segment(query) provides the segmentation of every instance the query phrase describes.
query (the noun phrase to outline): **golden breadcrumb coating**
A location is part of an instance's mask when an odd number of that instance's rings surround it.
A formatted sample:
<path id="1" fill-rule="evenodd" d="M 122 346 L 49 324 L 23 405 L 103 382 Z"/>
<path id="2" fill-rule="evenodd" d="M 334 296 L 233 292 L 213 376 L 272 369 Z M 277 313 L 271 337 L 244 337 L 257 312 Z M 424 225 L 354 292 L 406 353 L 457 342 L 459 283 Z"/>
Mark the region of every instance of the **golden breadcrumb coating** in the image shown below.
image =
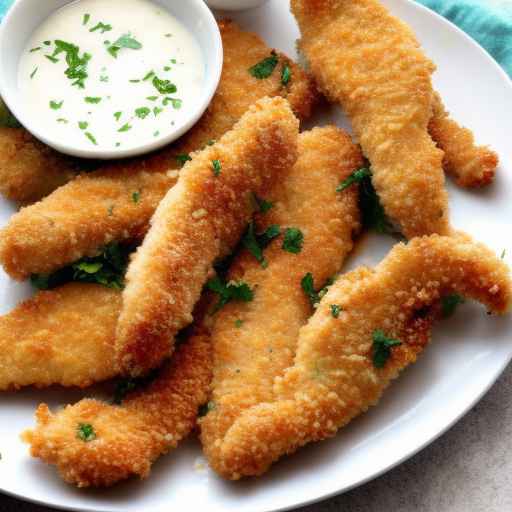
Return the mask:
<path id="1" fill-rule="evenodd" d="M 162 368 L 158 377 L 145 389 L 132 392 L 119 406 L 92 399 L 84 399 L 53 414 L 46 404 L 41 404 L 36 411 L 37 427 L 22 433 L 22 439 L 31 445 L 31 454 L 50 464 L 54 464 L 64 480 L 79 487 L 96 486 L 109 486 L 134 474 L 143 478 L 148 476 L 152 463 L 160 456 L 175 448 L 180 440 L 186 437 L 195 426 L 199 406 L 206 401 L 208 388 L 211 377 L 211 349 L 208 335 L 198 332 L 178 348 L 171 361 Z M 96 439 L 86 442 L 78 437 L 79 424 L 91 425 Z"/>
<path id="2" fill-rule="evenodd" d="M 438 147 L 445 152 L 443 165 L 446 171 L 453 176 L 457 184 L 463 187 L 482 187 L 493 182 L 499 161 L 498 155 L 487 146 L 476 146 L 473 133 L 468 129 L 461 126 L 451 119 L 443 104 L 440 95 L 435 92 L 433 104 L 433 115 L 430 121 L 429 130 L 432 137 L 437 143 Z"/>
<path id="3" fill-rule="evenodd" d="M 254 211 L 253 194 L 264 195 L 276 181 L 282 179 L 296 160 L 299 123 L 285 99 L 277 97 L 262 99 L 252 106 L 230 132 L 223 136 L 216 144 L 196 153 L 181 171 L 179 180 L 160 203 L 151 222 L 151 228 L 129 265 L 126 278 L 127 284 L 123 294 L 123 306 L 118 325 L 116 343 L 117 361 L 123 373 L 139 375 L 155 367 L 171 353 L 176 333 L 192 321 L 192 311 L 216 259 L 229 254 L 239 240 Z"/>
<path id="4" fill-rule="evenodd" d="M 121 292 L 100 285 L 80 283 L 70 283 L 53 290 L 39 292 L 33 297 L 23 302 L 8 314 L 0 317 L 0 390 L 15 389 L 31 385 L 43 387 L 55 384 L 84 387 L 96 382 L 108 379 L 116 375 L 113 353 L 116 326 L 121 306 Z"/>
<path id="5" fill-rule="evenodd" d="M 428 124 L 431 118 L 433 93 L 431 75 L 436 67 L 425 57 L 411 30 L 403 23 L 393 16 L 376 0 L 292 0 L 291 4 L 302 33 L 300 48 L 306 57 L 320 90 L 331 100 L 340 103 L 348 115 L 365 154 L 371 163 L 375 188 L 389 217 L 399 223 L 404 234 L 409 238 L 430 233 L 449 234 L 448 200 L 442 166 L 443 152 L 436 147 L 428 132 Z"/>
<path id="6" fill-rule="evenodd" d="M 302 250 L 297 254 L 284 251 L 282 236 L 274 240 L 263 253 L 269 266 L 265 268 L 245 249 L 237 257 L 230 268 L 228 280 L 243 281 L 256 291 L 254 298 L 250 303 L 235 302 L 228 304 L 216 314 L 211 336 L 214 355 L 214 374 L 211 399 L 215 405 L 200 422 L 203 447 L 211 466 L 216 467 L 222 464 L 216 459 L 222 455 L 218 449 L 227 431 L 244 410 L 257 404 L 272 400 L 272 381 L 293 363 L 299 330 L 314 311 L 310 302 L 301 287 L 301 280 L 308 273 L 312 273 L 319 287 L 340 270 L 346 256 L 353 247 L 353 235 L 359 228 L 358 194 L 356 186 L 339 193 L 335 192 L 337 185 L 363 164 L 361 152 L 345 132 L 331 126 L 303 133 L 299 138 L 299 158 L 288 176 L 272 190 L 268 197 L 274 204 L 273 209 L 257 218 L 258 233 L 273 225 L 300 229 L 304 237 Z"/>
<path id="7" fill-rule="evenodd" d="M 59 187 L 75 177 L 78 170 L 77 160 L 59 153 L 35 139 L 30 133 L 23 128 L 0 127 L 0 193 L 9 199 L 25 203 L 37 201 Z"/>
<path id="8" fill-rule="evenodd" d="M 301 329 L 294 364 L 274 381 L 274 400 L 247 409 L 229 430 L 218 449 L 220 463 L 214 467 L 222 475 L 231 479 L 264 473 L 274 461 L 308 443 L 332 437 L 341 427 L 376 403 L 387 386 L 407 366 L 415 361 L 428 342 L 433 315 L 428 309 L 448 294 L 457 293 L 480 301 L 492 312 L 500 314 L 508 311 L 512 300 L 512 284 L 507 266 L 488 249 L 464 236 L 449 237 L 433 236 L 413 239 L 408 245 L 398 244 L 374 271 L 366 268 L 356 270 L 341 278 L 331 287 L 308 324 Z M 376 368 L 373 363 L 372 338 L 376 330 L 382 330 L 387 337 L 399 339 L 403 344 L 392 348 L 390 357 L 383 368 Z M 337 319 L 331 314 L 330 304 L 339 304 L 343 310 Z"/>
<path id="9" fill-rule="evenodd" d="M 299 67 L 279 53 L 280 63 L 287 62 L 293 72 L 288 87 L 282 87 L 279 68 L 267 79 L 259 80 L 251 76 L 247 69 L 270 54 L 271 50 L 256 35 L 243 31 L 232 22 L 219 22 L 224 45 L 224 67 L 219 87 L 207 111 L 196 125 L 175 144 L 153 156 L 109 165 L 97 171 L 84 174 L 56 191 L 41 202 L 24 209 L 14 216 L 4 230 L 0 232 L 0 261 L 11 277 L 22 280 L 34 273 L 49 273 L 86 255 L 95 255 L 100 247 L 112 241 L 128 239 L 143 235 L 158 204 L 165 194 L 177 181 L 179 164 L 175 156 L 200 149 L 230 130 L 242 115 L 254 102 L 266 96 L 285 96 L 300 119 L 308 117 L 316 96 L 311 80 Z M 135 203 L 132 198 L 133 192 L 140 192 L 140 201 Z"/>

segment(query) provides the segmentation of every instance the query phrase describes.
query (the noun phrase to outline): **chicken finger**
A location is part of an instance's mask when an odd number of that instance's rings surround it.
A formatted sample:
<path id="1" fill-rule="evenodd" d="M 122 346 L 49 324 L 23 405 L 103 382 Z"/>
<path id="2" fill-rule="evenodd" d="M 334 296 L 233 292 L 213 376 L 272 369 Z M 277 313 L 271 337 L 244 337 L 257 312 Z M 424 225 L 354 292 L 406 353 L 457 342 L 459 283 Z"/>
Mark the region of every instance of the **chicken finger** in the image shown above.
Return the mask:
<path id="1" fill-rule="evenodd" d="M 122 372 L 135 376 L 142 374 L 155 367 L 171 353 L 176 333 L 192 321 L 191 313 L 216 259 L 226 255 L 233 250 L 254 211 L 253 194 L 265 194 L 276 181 L 280 180 L 295 162 L 297 155 L 298 121 L 293 114 L 287 101 L 281 98 L 266 98 L 254 104 L 235 126 L 214 145 L 196 153 L 192 161 L 187 163 L 180 174 L 180 179 L 161 202 L 151 222 L 152 227 L 129 265 L 126 277 L 127 284 L 123 294 L 123 306 L 118 325 L 116 343 L 117 360 Z"/>
<path id="2" fill-rule="evenodd" d="M 359 227 L 358 197 L 357 188 L 350 188 L 340 194 L 336 192 L 336 186 L 362 164 L 362 155 L 346 133 L 334 127 L 324 127 L 303 133 L 299 138 L 299 157 L 289 176 L 269 194 L 275 206 L 267 213 L 258 217 L 258 232 L 264 232 L 270 226 L 298 230 L 303 236 L 302 245 L 292 248 L 299 253 L 291 253 L 283 250 L 283 238 L 277 238 L 266 248 L 264 266 L 248 250 L 240 253 L 232 265 L 228 277 L 230 281 L 242 281 L 256 290 L 254 300 L 248 303 L 230 303 L 215 315 L 215 322 L 212 332 L 212 344 L 214 352 L 214 375 L 210 410 L 201 422 L 201 439 L 210 463 L 214 467 L 222 464 L 216 459 L 221 455 L 217 449 L 229 428 L 244 410 L 254 405 L 271 400 L 273 379 L 293 363 L 299 329 L 304 325 L 313 311 L 310 300 L 301 288 L 301 279 L 310 272 L 321 286 L 338 271 L 353 245 L 352 237 Z"/>
<path id="3" fill-rule="evenodd" d="M 219 448 L 222 464 L 214 468 L 226 478 L 237 479 L 245 475 L 258 475 L 266 471 L 274 461 L 308 443 L 332 437 L 337 430 L 376 403 L 388 385 L 405 367 L 414 362 L 429 341 L 432 316 L 428 309 L 443 297 L 455 292 L 480 301 L 493 313 L 504 313 L 511 307 L 512 287 L 508 267 L 483 245 L 475 243 L 466 237 L 441 237 L 434 235 L 415 239 L 407 245 L 398 244 L 374 270 L 359 269 L 342 278 L 330 288 L 313 317 L 300 333 L 294 365 L 274 381 L 275 400 L 248 409 L 230 429 Z M 339 305 L 341 312 L 338 318 L 332 315 L 331 304 Z"/>

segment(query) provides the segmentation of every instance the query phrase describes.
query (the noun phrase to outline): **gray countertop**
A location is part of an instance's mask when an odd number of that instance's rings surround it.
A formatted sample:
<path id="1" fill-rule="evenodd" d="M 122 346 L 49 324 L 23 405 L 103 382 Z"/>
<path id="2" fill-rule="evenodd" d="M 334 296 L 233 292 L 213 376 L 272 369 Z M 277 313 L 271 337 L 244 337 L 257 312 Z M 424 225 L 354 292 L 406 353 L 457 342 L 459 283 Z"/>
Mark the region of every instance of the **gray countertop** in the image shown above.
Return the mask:
<path id="1" fill-rule="evenodd" d="M 512 510 L 512 452 L 509 448 L 512 437 L 512 366 L 509 366 L 501 378 L 477 406 L 448 432 L 433 444 L 408 461 L 374 481 L 340 496 L 303 508 L 301 512 L 457 512 L 504 512 Z M 32 505 L 0 495 L 0 512 L 50 512 L 54 509 Z"/>

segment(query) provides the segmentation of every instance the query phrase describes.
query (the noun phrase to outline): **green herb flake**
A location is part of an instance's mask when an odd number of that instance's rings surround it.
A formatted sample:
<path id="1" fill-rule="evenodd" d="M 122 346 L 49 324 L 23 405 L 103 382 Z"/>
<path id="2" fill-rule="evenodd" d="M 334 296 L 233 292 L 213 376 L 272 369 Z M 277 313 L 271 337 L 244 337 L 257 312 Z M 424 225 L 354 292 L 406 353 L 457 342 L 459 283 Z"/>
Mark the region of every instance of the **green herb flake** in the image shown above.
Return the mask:
<path id="1" fill-rule="evenodd" d="M 60 110 L 63 105 L 63 101 L 58 102 L 51 100 L 49 103 L 50 108 L 54 110 Z"/>
<path id="2" fill-rule="evenodd" d="M 503 250 L 500 257 L 502 260 L 505 259 L 506 253 L 506 249 L 503 249 Z"/>
<path id="3" fill-rule="evenodd" d="M 87 25 L 89 21 L 91 16 L 87 13 L 88 14 L 84 14 L 83 18 L 82 25 Z"/>
<path id="4" fill-rule="evenodd" d="M 85 132 L 85 136 L 95 145 L 98 145 L 97 141 L 93 134 L 89 132 Z"/>
<path id="5" fill-rule="evenodd" d="M 112 30 L 112 26 L 110 24 L 106 24 L 102 22 L 98 22 L 94 27 L 89 30 L 89 32 L 95 32 L 99 30 L 100 30 L 102 34 L 104 33 Z"/>
<path id="6" fill-rule="evenodd" d="M 336 304 L 331 304 L 330 307 L 332 317 L 337 319 L 339 316 L 342 310 L 341 306 L 340 306 Z"/>
<path id="7" fill-rule="evenodd" d="M 441 299 L 441 310 L 443 318 L 448 318 L 454 314 L 458 306 L 465 303 L 465 298 L 458 294 L 451 294 L 446 296 Z"/>
<path id="8" fill-rule="evenodd" d="M 371 171 L 367 168 L 364 167 L 359 169 L 354 172 L 348 177 L 343 181 L 340 184 L 336 189 L 336 192 L 341 192 L 348 188 L 352 185 L 356 183 L 360 183 L 366 178 L 371 177 Z"/>
<path id="9" fill-rule="evenodd" d="M 172 37 L 172 34 L 171 33 L 167 33 L 166 35 L 165 33 L 165 37 L 168 38 Z"/>
<path id="10" fill-rule="evenodd" d="M 139 203 L 140 199 L 140 195 L 141 195 L 139 191 L 137 191 L 132 193 L 132 200 L 135 204 Z"/>
<path id="11" fill-rule="evenodd" d="M 84 121 L 80 121 L 79 120 L 78 125 L 81 130 L 86 130 L 88 128 L 89 124 L 88 122 Z"/>
<path id="12" fill-rule="evenodd" d="M 79 51 L 79 47 L 71 43 L 61 40 L 55 40 L 55 49 L 52 56 L 53 59 L 63 52 L 66 56 L 66 62 L 68 67 L 64 72 L 68 79 L 72 81 L 72 86 L 76 86 L 79 88 L 85 88 L 85 81 L 88 76 L 87 69 L 88 63 L 93 56 L 85 51 L 81 57 Z"/>
<path id="13" fill-rule="evenodd" d="M 120 110 L 119 112 L 115 112 L 114 115 L 114 119 L 115 117 L 116 121 L 119 121 L 122 115 L 122 113 Z"/>
<path id="14" fill-rule="evenodd" d="M 47 40 L 43 42 L 44 45 L 49 46 L 51 45 L 51 41 L 49 40 Z"/>
<path id="15" fill-rule="evenodd" d="M 217 177 L 221 174 L 222 168 L 221 162 L 220 161 L 216 159 L 217 160 L 212 160 L 212 167 L 214 176 Z"/>
<path id="16" fill-rule="evenodd" d="M 279 225 L 271 225 L 262 233 L 258 235 L 255 233 L 254 222 L 248 224 L 248 228 L 242 240 L 242 244 L 256 259 L 264 268 L 268 265 L 263 255 L 263 251 L 270 243 L 273 239 L 279 236 L 281 231 Z"/>
<path id="17" fill-rule="evenodd" d="M 60 60 L 55 57 L 50 55 L 45 55 L 45 57 L 53 63 L 58 63 L 59 61 Z"/>
<path id="18" fill-rule="evenodd" d="M 31 74 L 30 73 L 30 77 L 32 80 L 38 71 L 38 67 L 35 67 Z"/>
<path id="19" fill-rule="evenodd" d="M 172 68 L 169 66 L 164 66 L 164 71 L 170 71 Z"/>
<path id="20" fill-rule="evenodd" d="M 84 98 L 85 102 L 91 104 L 98 104 L 101 102 L 102 98 L 100 97 L 89 97 L 89 96 Z"/>
<path id="21" fill-rule="evenodd" d="M 131 49 L 136 50 L 142 48 L 142 44 L 134 38 L 129 33 L 123 35 L 115 41 L 112 45 L 107 48 L 107 51 L 115 58 L 117 58 L 119 52 L 123 48 Z"/>
<path id="22" fill-rule="evenodd" d="M 41 50 L 41 47 L 37 47 L 30 49 L 29 53 L 33 53 Z"/>
<path id="23" fill-rule="evenodd" d="M 160 134 L 160 130 L 159 132 L 158 130 L 154 132 L 153 135 L 154 137 L 158 137 Z"/>
<path id="24" fill-rule="evenodd" d="M 209 401 L 209 402 L 200 406 L 198 411 L 198 415 L 199 417 L 203 417 L 209 413 L 209 412 L 214 410 L 216 409 L 216 405 L 214 401 Z"/>
<path id="25" fill-rule="evenodd" d="M 145 119 L 151 112 L 151 109 L 147 107 L 139 107 L 141 108 L 137 108 L 135 111 L 136 116 L 141 119 Z"/>
<path id="26" fill-rule="evenodd" d="M 271 56 L 264 59 L 255 65 L 249 68 L 249 73 L 254 77 L 258 79 L 265 79 L 271 76 L 278 63 L 278 58 L 276 52 L 272 50 Z"/>
<path id="27" fill-rule="evenodd" d="M 234 324 L 236 328 L 241 328 L 243 324 L 243 320 L 239 319 L 235 320 Z"/>
<path id="28" fill-rule="evenodd" d="M 177 92 L 177 88 L 175 84 L 174 84 L 168 80 L 160 79 L 156 76 L 154 76 L 152 82 L 153 86 L 157 89 L 160 94 L 168 95 Z"/>
<path id="29" fill-rule="evenodd" d="M 88 423 L 79 423 L 77 429 L 77 437 L 83 441 L 86 442 L 90 442 L 96 439 L 96 434 L 92 425 Z"/>
<path id="30" fill-rule="evenodd" d="M 213 310 L 212 314 L 214 314 L 228 303 L 232 301 L 249 302 L 253 300 L 254 296 L 254 292 L 249 286 L 249 285 L 241 281 L 237 282 L 231 281 L 227 284 L 217 276 L 209 281 L 206 286 L 210 290 L 219 295 L 219 300 Z"/>
<path id="31" fill-rule="evenodd" d="M 291 253 L 296 254 L 300 253 L 302 249 L 304 238 L 303 234 L 301 230 L 297 228 L 288 228 L 285 230 L 282 247 L 283 250 Z"/>
<path id="32" fill-rule="evenodd" d="M 132 129 L 132 127 L 129 123 L 126 123 L 117 131 L 122 133 L 125 132 L 126 132 Z"/>
<path id="33" fill-rule="evenodd" d="M 101 75 L 100 78 L 100 82 L 107 83 L 109 82 L 109 77 L 106 75 Z"/>
<path id="34" fill-rule="evenodd" d="M 177 60 L 173 58 L 172 60 L 171 58 L 171 63 L 174 64 L 178 63 L 177 62 Z"/>
<path id="35" fill-rule="evenodd" d="M 285 64 L 282 70 L 281 77 L 281 84 L 286 87 L 289 83 L 291 79 L 291 69 L 288 64 Z"/>
<path id="36" fill-rule="evenodd" d="M 178 163 L 182 166 L 188 161 L 191 161 L 192 159 L 189 154 L 177 154 L 175 158 Z"/>
<path id="37" fill-rule="evenodd" d="M 176 109 L 180 109 L 182 106 L 182 101 L 183 100 L 174 98 L 167 97 L 163 99 L 163 105 L 166 106 L 170 103 L 171 103 L 173 108 Z"/>
<path id="38" fill-rule="evenodd" d="M 152 101 L 156 101 L 158 98 L 158 96 L 150 96 L 146 98 L 147 100 Z"/>
<path id="39" fill-rule="evenodd" d="M 308 273 L 301 279 L 301 285 L 302 289 L 309 299 L 313 308 L 320 302 L 320 298 L 314 287 L 314 281 L 312 273 Z"/>
<path id="40" fill-rule="evenodd" d="M 139 79 L 132 79 L 128 81 L 131 83 L 139 83 L 142 81 Z"/>
<path id="41" fill-rule="evenodd" d="M 146 81 L 150 79 L 155 76 L 155 72 L 152 70 L 146 74 L 143 79 L 143 81 Z"/>
<path id="42" fill-rule="evenodd" d="M 259 212 L 263 214 L 267 213 L 274 205 L 274 203 L 258 197 L 256 194 L 252 194 L 252 198 L 253 198 Z"/>
<path id="43" fill-rule="evenodd" d="M 163 108 L 159 107 L 154 107 L 153 109 L 153 113 L 156 118 L 162 111 L 163 113 Z"/>
<path id="44" fill-rule="evenodd" d="M 58 123 L 67 124 L 70 122 L 67 119 L 63 118 L 58 118 L 57 121 Z"/>
<path id="45" fill-rule="evenodd" d="M 379 369 L 383 368 L 386 364 L 391 355 L 391 348 L 402 344 L 402 342 L 398 340 L 387 337 L 382 330 L 375 330 L 372 336 L 373 340 L 373 344 L 372 348 L 373 350 L 372 359 L 374 367 Z"/>

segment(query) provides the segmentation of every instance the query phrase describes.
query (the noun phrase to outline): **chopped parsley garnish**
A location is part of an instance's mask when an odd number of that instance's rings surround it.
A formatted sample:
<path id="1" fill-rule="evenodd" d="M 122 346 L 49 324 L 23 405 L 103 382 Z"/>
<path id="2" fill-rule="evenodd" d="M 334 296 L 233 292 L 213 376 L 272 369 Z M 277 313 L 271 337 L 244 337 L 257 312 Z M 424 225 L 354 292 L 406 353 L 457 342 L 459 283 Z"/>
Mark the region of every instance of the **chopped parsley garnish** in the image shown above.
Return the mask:
<path id="1" fill-rule="evenodd" d="M 148 80 L 154 76 L 155 76 L 155 73 L 152 69 L 151 71 L 147 73 L 143 79 L 143 81 L 147 81 Z"/>
<path id="2" fill-rule="evenodd" d="M 97 141 L 95 137 L 92 133 L 88 132 L 85 132 L 85 136 L 95 145 L 98 145 Z"/>
<path id="3" fill-rule="evenodd" d="M 57 121 L 59 123 L 67 124 L 70 122 L 67 119 L 63 118 L 58 118 Z"/>
<path id="4" fill-rule="evenodd" d="M 44 45 L 49 46 L 51 45 L 51 41 L 49 40 L 47 40 L 43 42 Z"/>
<path id="5" fill-rule="evenodd" d="M 331 277 L 327 279 L 327 280 L 323 287 L 322 287 L 318 293 L 319 298 L 320 300 L 325 296 L 328 291 L 330 286 L 334 283 L 334 278 Z"/>
<path id="6" fill-rule="evenodd" d="M 98 104 L 101 102 L 102 98 L 100 97 L 91 97 L 87 96 L 89 97 L 85 97 L 85 102 L 91 104 Z"/>
<path id="7" fill-rule="evenodd" d="M 465 303 L 465 298 L 458 294 L 451 294 L 446 296 L 441 299 L 441 310 L 443 318 L 447 318 L 453 315 L 458 306 Z"/>
<path id="8" fill-rule="evenodd" d="M 57 63 L 59 62 L 59 58 L 58 60 L 57 58 L 50 55 L 45 55 L 45 57 L 53 63 Z"/>
<path id="9" fill-rule="evenodd" d="M 182 101 L 183 100 L 174 98 L 166 97 L 163 101 L 163 105 L 166 106 L 170 103 L 171 103 L 173 108 L 176 109 L 180 109 L 182 105 Z"/>
<path id="10" fill-rule="evenodd" d="M 170 71 L 171 69 L 171 67 L 169 66 L 164 66 L 164 71 Z"/>
<path id="11" fill-rule="evenodd" d="M 154 137 L 158 137 L 160 135 L 160 131 L 155 131 L 153 135 Z"/>
<path id="12" fill-rule="evenodd" d="M 117 58 L 119 52 L 122 48 L 126 48 L 136 50 L 142 48 L 142 44 L 132 37 L 130 33 L 128 33 L 123 35 L 119 38 L 111 45 L 106 49 L 114 58 Z"/>
<path id="13" fill-rule="evenodd" d="M 152 101 L 156 101 L 158 98 L 158 96 L 150 96 L 146 98 L 147 100 Z"/>
<path id="14" fill-rule="evenodd" d="M 41 47 L 34 47 L 36 48 L 32 48 L 29 52 L 31 53 L 36 52 L 41 50 Z"/>
<path id="15" fill-rule="evenodd" d="M 178 63 L 177 62 L 177 60 L 173 58 L 172 60 L 171 58 L 171 63 L 174 64 Z"/>
<path id="16" fill-rule="evenodd" d="M 119 112 L 115 112 L 114 115 L 114 119 L 115 117 L 116 121 L 119 121 L 122 115 L 122 113 L 120 110 Z"/>
<path id="17" fill-rule="evenodd" d="M 391 355 L 391 348 L 402 344 L 402 342 L 398 340 L 387 337 L 382 330 L 375 330 L 372 335 L 373 341 L 373 352 L 372 359 L 374 367 L 379 368 L 383 368 Z"/>
<path id="18" fill-rule="evenodd" d="M 320 298 L 314 287 L 314 281 L 312 273 L 308 273 L 301 279 L 301 286 L 303 290 L 308 297 L 310 301 L 312 306 L 314 306 L 320 302 Z"/>
<path id="19" fill-rule="evenodd" d="M 121 405 L 123 401 L 129 393 L 139 389 L 148 385 L 156 379 L 159 374 L 159 370 L 155 369 L 144 376 L 135 378 L 131 377 L 120 379 L 116 384 L 114 391 L 114 395 L 112 403 L 116 405 Z"/>
<path id="20" fill-rule="evenodd" d="M 153 113 L 156 118 L 162 111 L 163 113 L 163 108 L 159 107 L 154 107 L 153 109 Z"/>
<path id="21" fill-rule="evenodd" d="M 61 53 L 65 53 L 68 67 L 65 71 L 65 75 L 74 82 L 71 84 L 80 88 L 85 88 L 85 79 L 88 77 L 87 68 L 88 63 L 92 57 L 89 53 L 85 52 L 80 58 L 79 47 L 63 40 L 55 40 L 55 49 L 52 56 L 54 58 Z"/>
<path id="22" fill-rule="evenodd" d="M 136 116 L 141 119 L 145 119 L 151 112 L 151 109 L 147 107 L 139 107 L 141 108 L 137 108 L 135 111 Z"/>
<path id="23" fill-rule="evenodd" d="M 168 80 L 160 79 L 156 76 L 155 75 L 152 81 L 153 86 L 158 90 L 158 92 L 165 95 L 170 94 L 177 92 L 177 88 L 175 84 L 174 84 Z"/>
<path id="24" fill-rule="evenodd" d="M 51 100 L 49 103 L 50 108 L 54 110 L 58 110 L 61 109 L 62 105 L 63 105 L 63 101 L 58 102 Z"/>
<path id="25" fill-rule="evenodd" d="M 250 222 L 247 230 L 242 240 L 242 244 L 256 259 L 264 268 L 268 265 L 263 254 L 263 250 L 269 245 L 272 240 L 280 235 L 280 227 L 276 225 L 271 225 L 262 233 L 258 235 L 255 233 L 254 222 Z"/>
<path id="26" fill-rule="evenodd" d="M 177 154 L 175 158 L 177 162 L 183 166 L 187 161 L 191 161 L 192 159 L 189 154 Z"/>
<path id="27" fill-rule="evenodd" d="M 254 77 L 258 79 L 264 79 L 270 77 L 276 67 L 278 63 L 278 58 L 276 52 L 272 50 L 271 56 L 264 59 L 255 65 L 249 68 L 249 73 Z"/>
<path id="28" fill-rule="evenodd" d="M 131 130 L 132 126 L 128 123 L 126 123 L 117 131 L 120 132 L 126 132 L 130 130 Z"/>
<path id="29" fill-rule="evenodd" d="M 100 81 L 106 83 L 109 81 L 109 77 L 106 75 L 101 75 L 100 77 Z"/>
<path id="30" fill-rule="evenodd" d="M 285 64 L 282 70 L 281 77 L 281 83 L 283 86 L 287 86 L 291 79 L 291 69 L 288 64 Z"/>
<path id="31" fill-rule="evenodd" d="M 371 171 L 367 168 L 364 167 L 359 169 L 354 172 L 342 182 L 340 184 L 336 189 L 336 192 L 341 192 L 348 188 L 352 185 L 356 183 L 360 183 L 366 178 L 371 177 Z"/>
<path id="32" fill-rule="evenodd" d="M 139 79 L 132 79 L 128 81 L 131 83 L 139 83 L 142 81 Z"/>
<path id="33" fill-rule="evenodd" d="M 235 327 L 240 329 L 243 324 L 243 320 L 239 319 L 237 319 L 234 323 Z"/>
<path id="34" fill-rule="evenodd" d="M 168 37 L 172 37 L 172 34 L 170 33 L 166 34 L 165 33 L 165 37 L 170 38 Z"/>
<path id="35" fill-rule="evenodd" d="M 136 191 L 132 193 L 132 200 L 135 204 L 139 203 L 140 199 L 140 195 L 141 195 L 139 191 Z"/>
<path id="36" fill-rule="evenodd" d="M 84 27 L 89 22 L 91 15 L 87 13 L 88 14 L 84 14 L 83 19 L 82 25 L 83 23 Z"/>
<path id="37" fill-rule="evenodd" d="M 219 295 L 219 300 L 211 313 L 214 314 L 228 303 L 232 301 L 251 302 L 254 297 L 254 293 L 250 286 L 242 281 L 238 282 L 233 281 L 226 283 L 219 277 L 215 277 L 209 281 L 206 285 L 208 289 Z"/>
<path id="38" fill-rule="evenodd" d="M 207 414 L 211 411 L 215 410 L 216 409 L 216 405 L 214 401 L 209 401 L 209 402 L 200 406 L 198 412 L 198 416 L 201 417 L 205 416 Z"/>
<path id="39" fill-rule="evenodd" d="M 32 80 L 38 71 L 38 67 L 35 67 L 31 74 L 30 73 L 30 77 Z"/>
<path id="40" fill-rule="evenodd" d="M 80 121 L 79 120 L 78 125 L 81 130 L 86 130 L 88 128 L 89 124 L 88 122 L 84 121 Z"/>
<path id="41" fill-rule="evenodd" d="M 102 22 L 98 22 L 94 27 L 89 30 L 89 32 L 95 32 L 99 30 L 100 30 L 102 34 L 104 33 L 112 30 L 112 26 L 109 24 L 105 24 Z"/>
<path id="42" fill-rule="evenodd" d="M 340 306 L 336 304 L 331 304 L 330 307 L 332 317 L 333 317 L 337 319 L 339 316 L 342 310 L 341 306 Z"/>
<path id="43" fill-rule="evenodd" d="M 256 194 L 252 193 L 252 198 L 260 213 L 264 214 L 268 212 L 274 205 L 274 203 L 258 197 Z"/>
<path id="44" fill-rule="evenodd" d="M 502 260 L 505 259 L 506 253 L 506 249 L 503 249 L 502 253 L 501 254 L 501 258 Z"/>
<path id="45" fill-rule="evenodd" d="M 217 160 L 212 160 L 212 168 L 214 176 L 218 177 L 221 173 L 222 170 L 222 166 L 220 161 L 216 159 Z"/>
<path id="46" fill-rule="evenodd" d="M 300 229 L 296 228 L 287 228 L 284 233 L 282 248 L 285 251 L 295 254 L 297 254 L 301 252 L 304 239 L 303 233 Z"/>
<path id="47" fill-rule="evenodd" d="M 77 429 L 77 437 L 83 441 L 85 442 L 89 442 L 95 440 L 97 436 L 92 425 L 88 423 L 79 423 Z"/>

